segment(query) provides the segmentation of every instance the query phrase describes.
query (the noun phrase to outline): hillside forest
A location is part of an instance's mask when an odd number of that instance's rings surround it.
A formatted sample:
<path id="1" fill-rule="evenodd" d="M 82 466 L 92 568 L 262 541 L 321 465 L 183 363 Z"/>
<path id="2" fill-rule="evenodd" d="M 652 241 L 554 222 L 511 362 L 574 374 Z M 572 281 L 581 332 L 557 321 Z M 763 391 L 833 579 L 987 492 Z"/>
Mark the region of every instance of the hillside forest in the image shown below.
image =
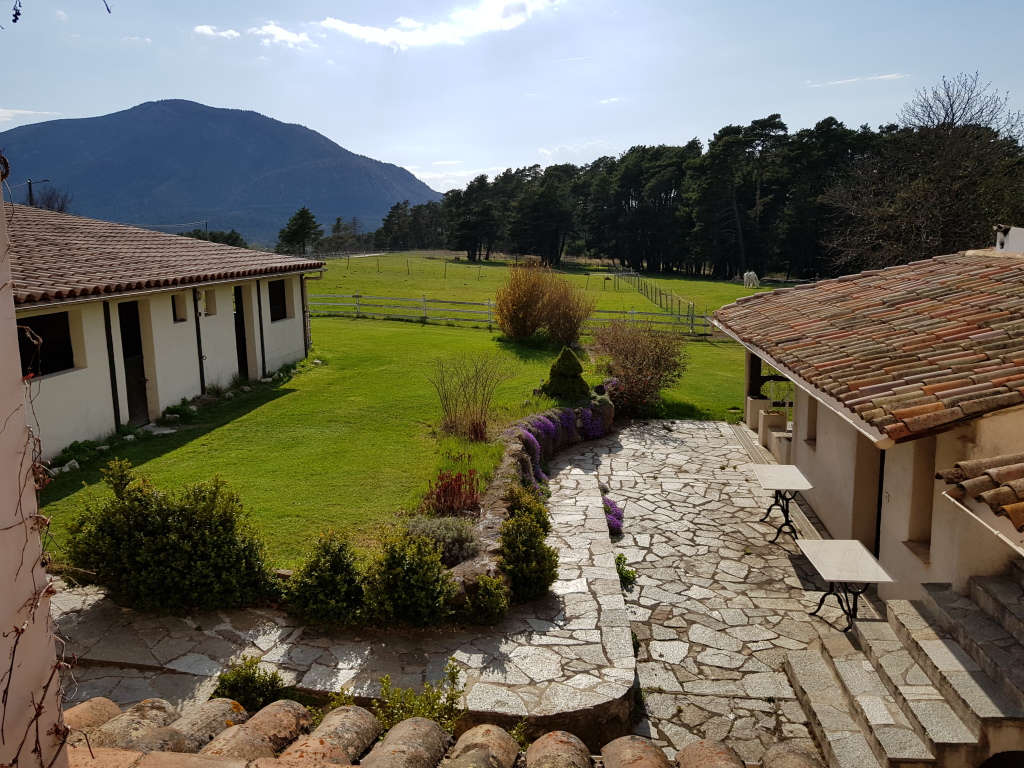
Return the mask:
<path id="1" fill-rule="evenodd" d="M 636 146 L 616 157 L 603 157 L 583 166 L 564 164 L 508 169 L 492 178 L 477 176 L 464 188 L 446 192 L 442 201 L 415 205 L 403 201 L 393 206 L 375 236 L 375 247 L 386 249 L 450 249 L 464 251 L 469 260 L 488 259 L 493 253 L 532 254 L 551 266 L 567 255 L 609 259 L 635 270 L 731 278 L 746 271 L 804 279 L 881 267 L 992 244 L 994 224 L 1024 224 L 1024 158 L 1022 114 L 1008 110 L 1007 99 L 974 74 L 944 79 L 940 85 L 917 92 L 891 125 L 851 128 L 830 116 L 810 128 L 791 132 L 779 114 L 720 129 L 706 146 L 696 138 L 681 146 Z"/>

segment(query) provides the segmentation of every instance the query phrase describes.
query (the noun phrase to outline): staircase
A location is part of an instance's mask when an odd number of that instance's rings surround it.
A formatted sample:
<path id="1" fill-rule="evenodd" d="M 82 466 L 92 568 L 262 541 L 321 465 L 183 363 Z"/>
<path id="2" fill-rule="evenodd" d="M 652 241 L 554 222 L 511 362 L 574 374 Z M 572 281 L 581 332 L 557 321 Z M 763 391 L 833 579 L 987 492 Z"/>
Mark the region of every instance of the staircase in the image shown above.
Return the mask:
<path id="1" fill-rule="evenodd" d="M 887 600 L 887 621 L 856 621 L 848 637 L 824 640 L 820 649 L 789 653 L 785 668 L 830 768 L 976 768 L 991 755 L 1024 748 L 1024 560 L 1017 560 L 1003 577 L 973 577 L 968 597 L 956 594 L 945 584 L 924 585 L 921 601 Z"/>

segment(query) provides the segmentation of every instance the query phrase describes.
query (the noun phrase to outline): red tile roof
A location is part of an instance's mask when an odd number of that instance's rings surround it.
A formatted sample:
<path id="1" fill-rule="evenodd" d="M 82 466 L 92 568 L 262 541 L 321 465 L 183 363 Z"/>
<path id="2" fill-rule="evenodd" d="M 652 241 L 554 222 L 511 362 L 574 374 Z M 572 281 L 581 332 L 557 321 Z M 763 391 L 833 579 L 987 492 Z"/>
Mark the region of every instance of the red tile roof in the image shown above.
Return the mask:
<path id="1" fill-rule="evenodd" d="M 751 348 L 766 355 L 876 429 L 893 440 L 906 440 L 992 411 L 1024 404 L 1024 254 L 981 249 L 744 297 L 714 313 L 720 325 Z"/>
<path id="2" fill-rule="evenodd" d="M 975 460 L 959 462 L 951 469 L 938 472 L 935 477 L 955 487 L 948 490 L 947 494 L 956 500 L 969 496 L 988 505 L 996 515 L 1006 516 L 1020 532 L 1024 532 L 1024 453 L 1016 453 Z"/>
<path id="3" fill-rule="evenodd" d="M 23 305 L 35 302 L 53 302 L 176 286 L 317 270 L 323 267 L 323 262 L 299 257 L 255 251 L 25 206 L 5 203 L 3 211 L 9 227 L 11 264 L 16 304 Z"/>

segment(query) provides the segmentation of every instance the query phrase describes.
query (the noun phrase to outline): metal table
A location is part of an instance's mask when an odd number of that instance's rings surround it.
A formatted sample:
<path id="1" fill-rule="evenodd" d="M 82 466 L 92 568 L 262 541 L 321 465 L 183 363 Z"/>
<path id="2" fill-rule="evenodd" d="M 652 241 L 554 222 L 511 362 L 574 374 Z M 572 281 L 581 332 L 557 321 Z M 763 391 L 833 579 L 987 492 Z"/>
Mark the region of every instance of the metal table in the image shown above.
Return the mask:
<path id="1" fill-rule="evenodd" d="M 817 615 L 829 595 L 835 595 L 840 607 L 849 622 L 843 632 L 851 628 L 856 617 L 859 597 L 871 584 L 888 583 L 894 581 L 859 540 L 804 540 L 796 542 L 803 553 L 822 577 L 829 582 L 829 589 L 822 596 L 816 609 L 810 615 Z"/>
<path id="2" fill-rule="evenodd" d="M 813 488 L 813 486 L 795 465 L 763 465 L 753 464 L 753 469 L 758 481 L 764 490 L 774 492 L 774 499 L 767 509 L 760 522 L 766 521 L 774 508 L 778 508 L 783 516 L 783 522 L 778 526 L 776 535 L 770 542 L 775 543 L 784 530 L 788 530 L 795 540 L 799 537 L 790 517 L 790 504 L 795 498 L 797 492 Z"/>

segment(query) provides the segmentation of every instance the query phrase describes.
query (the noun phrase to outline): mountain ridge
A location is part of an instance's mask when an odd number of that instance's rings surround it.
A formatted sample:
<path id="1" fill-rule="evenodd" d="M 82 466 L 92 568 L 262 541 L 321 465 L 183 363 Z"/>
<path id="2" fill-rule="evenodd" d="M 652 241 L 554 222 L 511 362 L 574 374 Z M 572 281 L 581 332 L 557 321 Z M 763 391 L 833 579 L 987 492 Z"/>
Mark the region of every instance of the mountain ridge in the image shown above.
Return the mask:
<path id="1" fill-rule="evenodd" d="M 404 168 L 351 152 L 311 128 L 270 118 L 253 111 L 212 107 L 179 98 L 149 102 L 103 116 L 45 121 L 0 132 L 0 144 L 12 167 L 12 180 L 51 178 L 53 184 L 74 196 L 70 212 L 95 218 L 151 227 L 209 221 L 209 229 L 237 229 L 246 239 L 272 246 L 289 217 L 301 206 L 309 207 L 324 226 L 337 218 L 360 217 L 367 229 L 375 229 L 393 204 L 408 199 L 413 205 L 442 197 Z"/>

